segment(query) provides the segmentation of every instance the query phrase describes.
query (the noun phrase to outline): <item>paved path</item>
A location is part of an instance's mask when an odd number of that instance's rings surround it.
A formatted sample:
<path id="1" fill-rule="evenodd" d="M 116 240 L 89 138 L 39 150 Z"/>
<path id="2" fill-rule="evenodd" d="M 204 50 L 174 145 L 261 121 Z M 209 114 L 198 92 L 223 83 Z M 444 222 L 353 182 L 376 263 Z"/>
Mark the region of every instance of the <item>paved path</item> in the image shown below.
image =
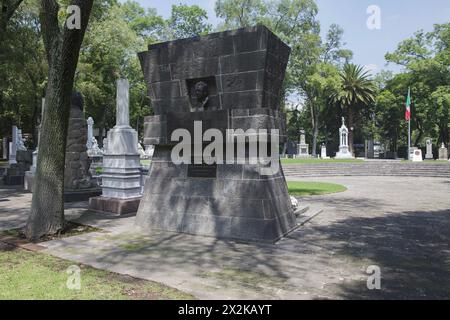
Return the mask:
<path id="1" fill-rule="evenodd" d="M 307 178 L 306 180 L 328 181 L 347 185 L 348 191 L 343 193 L 302 199 L 303 203 L 324 208 L 324 212 L 274 246 L 221 241 L 210 238 L 159 232 L 143 233 L 134 227 L 134 217 L 116 219 L 91 213 L 76 205 L 68 211 L 72 218 L 103 228 L 104 232 L 87 234 L 44 243 L 48 253 L 101 268 L 142 278 L 161 282 L 192 294 L 202 299 L 239 299 L 243 298 L 264 299 L 269 298 L 278 299 L 413 298 L 450 298 L 450 183 L 448 179 L 428 178 L 357 177 Z M 21 223 L 30 199 L 30 194 L 23 194 L 2 189 L 0 193 L 0 229 L 4 229 Z M 374 264 L 381 268 L 381 290 L 368 290 L 366 268 Z M 5 194 L 8 201 L 1 201 Z"/>

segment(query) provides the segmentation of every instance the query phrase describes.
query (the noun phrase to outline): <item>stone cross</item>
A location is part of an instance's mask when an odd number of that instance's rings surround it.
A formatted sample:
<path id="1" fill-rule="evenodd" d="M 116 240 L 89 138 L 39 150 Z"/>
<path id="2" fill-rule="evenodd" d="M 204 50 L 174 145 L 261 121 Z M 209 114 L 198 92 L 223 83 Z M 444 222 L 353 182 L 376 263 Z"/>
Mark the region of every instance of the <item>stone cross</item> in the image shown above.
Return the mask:
<path id="1" fill-rule="evenodd" d="M 119 79 L 117 82 L 117 98 L 116 121 L 116 127 L 129 127 L 129 83 L 127 79 Z"/>

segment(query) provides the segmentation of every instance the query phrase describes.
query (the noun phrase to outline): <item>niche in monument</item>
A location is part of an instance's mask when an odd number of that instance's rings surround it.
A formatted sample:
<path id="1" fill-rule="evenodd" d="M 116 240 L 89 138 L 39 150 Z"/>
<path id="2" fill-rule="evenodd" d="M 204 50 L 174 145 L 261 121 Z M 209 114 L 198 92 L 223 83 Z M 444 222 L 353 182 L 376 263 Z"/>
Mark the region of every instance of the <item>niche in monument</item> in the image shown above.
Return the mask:
<path id="1" fill-rule="evenodd" d="M 196 135 L 194 122 L 201 122 L 203 132 L 213 128 L 227 138 L 227 130 L 276 129 L 280 130 L 280 142 L 285 142 L 285 117 L 279 107 L 280 92 L 290 52 L 290 48 L 263 26 L 259 26 L 173 41 L 149 46 L 149 51 L 138 54 L 156 115 L 145 118 L 144 145 L 155 145 L 152 163 L 135 223 L 148 231 L 153 229 L 248 241 L 274 242 L 296 228 L 297 224 L 290 200 L 285 179 L 281 168 L 272 174 L 266 172 L 267 166 L 249 161 L 248 140 L 246 144 L 245 162 L 207 164 L 202 162 L 175 164 L 170 155 L 178 142 L 171 141 L 172 133 L 178 129 L 186 129 L 192 138 Z M 279 145 L 276 141 L 277 166 L 279 164 Z M 224 139 L 222 146 L 224 151 L 227 144 Z M 189 147 L 196 147 L 191 141 Z"/>

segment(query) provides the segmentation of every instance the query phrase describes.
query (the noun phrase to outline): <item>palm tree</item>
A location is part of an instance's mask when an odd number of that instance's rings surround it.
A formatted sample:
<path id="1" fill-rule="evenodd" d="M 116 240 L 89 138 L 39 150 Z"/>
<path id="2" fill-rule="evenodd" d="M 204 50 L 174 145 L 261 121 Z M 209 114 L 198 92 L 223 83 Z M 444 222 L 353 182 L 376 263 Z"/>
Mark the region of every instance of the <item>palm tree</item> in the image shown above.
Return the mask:
<path id="1" fill-rule="evenodd" d="M 365 71 L 363 67 L 353 64 L 345 64 L 340 74 L 340 86 L 339 90 L 331 95 L 333 102 L 340 104 L 344 112 L 347 116 L 349 128 L 349 151 L 354 154 L 353 145 L 353 132 L 351 128 L 354 127 L 354 117 L 358 108 L 362 108 L 366 107 L 375 101 L 375 97 L 376 87 L 375 82 L 371 79 L 368 71 Z"/>

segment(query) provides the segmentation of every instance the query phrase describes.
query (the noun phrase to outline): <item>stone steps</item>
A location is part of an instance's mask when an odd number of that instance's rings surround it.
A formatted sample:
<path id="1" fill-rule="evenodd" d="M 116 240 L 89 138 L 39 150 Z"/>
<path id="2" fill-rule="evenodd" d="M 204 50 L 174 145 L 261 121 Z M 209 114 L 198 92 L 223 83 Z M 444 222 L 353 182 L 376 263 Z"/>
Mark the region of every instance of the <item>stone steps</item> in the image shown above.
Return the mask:
<path id="1" fill-rule="evenodd" d="M 371 162 L 357 163 L 325 163 L 309 164 L 283 165 L 283 171 L 286 176 L 301 177 L 326 176 L 412 176 L 435 177 L 446 177 L 450 178 L 450 163 L 441 163 L 437 164 L 425 163 L 380 162 L 370 161 Z"/>

